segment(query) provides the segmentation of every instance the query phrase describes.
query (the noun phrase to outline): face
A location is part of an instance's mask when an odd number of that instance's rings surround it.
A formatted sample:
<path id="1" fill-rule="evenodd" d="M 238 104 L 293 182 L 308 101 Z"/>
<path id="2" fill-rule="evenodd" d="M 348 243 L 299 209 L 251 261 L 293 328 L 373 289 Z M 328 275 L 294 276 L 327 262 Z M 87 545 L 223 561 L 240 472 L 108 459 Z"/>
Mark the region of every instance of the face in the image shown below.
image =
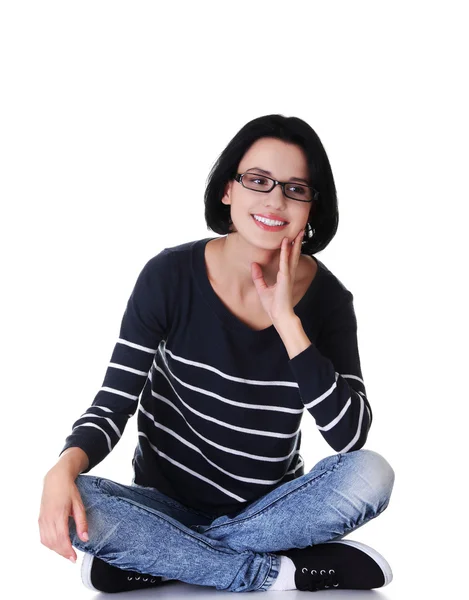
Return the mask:
<path id="1" fill-rule="evenodd" d="M 230 181 L 221 202 L 231 206 L 232 230 L 238 232 L 241 236 L 255 245 L 265 248 L 275 249 L 280 247 L 283 238 L 287 236 L 291 242 L 300 231 L 304 230 L 309 219 L 312 203 L 302 202 L 284 196 L 281 186 L 277 185 L 271 192 L 265 193 L 247 189 L 236 181 Z M 309 175 L 306 156 L 301 147 L 275 138 L 266 138 L 257 139 L 244 155 L 238 166 L 238 173 L 251 172 L 264 175 L 259 169 L 270 172 L 269 177 L 283 182 L 307 183 Z M 263 229 L 256 224 L 253 215 L 269 215 L 270 212 L 277 220 L 289 222 L 284 228 L 275 231 Z"/>

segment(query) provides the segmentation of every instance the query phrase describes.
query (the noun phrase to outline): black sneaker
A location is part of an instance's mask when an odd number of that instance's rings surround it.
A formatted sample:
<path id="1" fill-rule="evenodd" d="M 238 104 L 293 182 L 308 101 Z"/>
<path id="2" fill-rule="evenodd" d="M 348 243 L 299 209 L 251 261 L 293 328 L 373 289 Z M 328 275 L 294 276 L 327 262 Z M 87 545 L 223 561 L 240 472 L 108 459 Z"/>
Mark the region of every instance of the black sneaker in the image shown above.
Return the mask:
<path id="1" fill-rule="evenodd" d="M 386 560 L 377 551 L 362 543 L 350 540 L 338 540 L 315 545 L 304 548 L 287 550 L 276 553 L 286 556 L 292 560 L 296 568 L 295 575 L 295 585 L 298 590 L 313 591 L 328 589 L 372 589 L 386 586 L 392 581 L 393 575 L 390 567 Z"/>
<path id="2" fill-rule="evenodd" d="M 164 580 L 163 582 L 162 577 L 143 574 L 133 571 L 124 570 L 116 567 L 88 553 L 84 553 L 81 569 L 81 576 L 83 584 L 91 590 L 96 591 L 109 593 L 129 591 L 159 586 L 177 581 L 178 580 Z"/>

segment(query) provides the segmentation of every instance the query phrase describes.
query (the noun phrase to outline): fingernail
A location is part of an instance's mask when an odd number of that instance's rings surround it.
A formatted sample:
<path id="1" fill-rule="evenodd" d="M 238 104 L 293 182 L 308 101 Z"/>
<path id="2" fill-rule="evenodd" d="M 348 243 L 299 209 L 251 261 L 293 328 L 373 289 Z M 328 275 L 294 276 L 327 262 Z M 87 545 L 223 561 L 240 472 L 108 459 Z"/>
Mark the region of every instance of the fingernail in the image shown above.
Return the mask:
<path id="1" fill-rule="evenodd" d="M 82 536 L 85 541 L 89 541 L 89 538 L 87 532 L 83 532 Z"/>
<path id="2" fill-rule="evenodd" d="M 72 556 L 70 556 L 69 559 L 71 562 L 75 564 L 76 563 L 76 559 Z"/>

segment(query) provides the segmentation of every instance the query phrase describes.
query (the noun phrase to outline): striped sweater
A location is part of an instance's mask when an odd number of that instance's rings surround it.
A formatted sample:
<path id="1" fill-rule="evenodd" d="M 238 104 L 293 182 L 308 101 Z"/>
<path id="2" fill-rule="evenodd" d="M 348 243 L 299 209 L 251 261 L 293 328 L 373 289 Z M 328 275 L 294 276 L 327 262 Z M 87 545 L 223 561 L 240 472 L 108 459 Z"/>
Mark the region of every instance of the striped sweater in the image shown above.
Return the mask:
<path id="1" fill-rule="evenodd" d="M 89 408 L 76 420 L 61 452 L 70 447 L 81 447 L 89 458 L 88 472 L 103 460 L 119 441 L 129 418 L 137 412 L 138 439 L 132 462 L 135 484 L 153 487 L 182 503 L 208 515 L 236 514 L 247 505 L 280 485 L 304 474 L 304 463 L 300 453 L 301 439 L 300 423 L 305 409 L 310 413 L 320 434 L 338 454 L 360 449 L 365 443 L 373 419 L 362 376 L 357 340 L 357 324 L 352 294 L 317 258 L 318 270 L 306 293 L 294 308 L 312 345 L 291 359 L 275 327 L 254 331 L 234 315 L 216 294 L 209 280 L 205 260 L 205 245 L 212 237 L 165 249 L 147 261 L 139 274 L 123 315 L 119 334 L 101 386 Z"/>

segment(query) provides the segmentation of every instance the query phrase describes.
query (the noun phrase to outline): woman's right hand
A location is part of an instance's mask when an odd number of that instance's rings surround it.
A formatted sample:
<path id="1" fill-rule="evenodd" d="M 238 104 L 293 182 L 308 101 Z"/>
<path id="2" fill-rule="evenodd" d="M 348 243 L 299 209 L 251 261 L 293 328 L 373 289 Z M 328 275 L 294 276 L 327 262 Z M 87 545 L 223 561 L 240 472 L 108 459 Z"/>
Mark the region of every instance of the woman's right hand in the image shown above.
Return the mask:
<path id="1" fill-rule="evenodd" d="M 74 517 L 77 533 L 81 540 L 88 541 L 88 531 L 86 514 L 80 493 L 73 477 L 63 466 L 58 464 L 49 471 L 45 476 L 39 517 L 38 522 L 40 530 L 40 540 L 42 544 L 66 558 L 76 562 L 77 556 L 70 539 L 69 526 L 69 516 Z"/>

